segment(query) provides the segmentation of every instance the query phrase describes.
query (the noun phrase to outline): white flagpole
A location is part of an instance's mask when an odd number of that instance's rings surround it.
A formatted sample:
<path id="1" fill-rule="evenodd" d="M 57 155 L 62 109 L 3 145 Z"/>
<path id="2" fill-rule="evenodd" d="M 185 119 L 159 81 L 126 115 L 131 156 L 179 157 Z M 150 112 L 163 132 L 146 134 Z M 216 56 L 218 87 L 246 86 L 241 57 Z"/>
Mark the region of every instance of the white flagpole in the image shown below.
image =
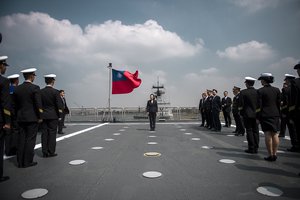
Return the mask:
<path id="1" fill-rule="evenodd" d="M 112 81 L 112 63 L 109 63 L 109 67 L 108 65 L 109 71 L 109 95 L 108 99 L 109 109 L 109 117 L 108 121 L 112 122 L 110 121 L 112 121 L 112 117 L 111 104 L 111 100 L 112 86 L 111 87 Z"/>

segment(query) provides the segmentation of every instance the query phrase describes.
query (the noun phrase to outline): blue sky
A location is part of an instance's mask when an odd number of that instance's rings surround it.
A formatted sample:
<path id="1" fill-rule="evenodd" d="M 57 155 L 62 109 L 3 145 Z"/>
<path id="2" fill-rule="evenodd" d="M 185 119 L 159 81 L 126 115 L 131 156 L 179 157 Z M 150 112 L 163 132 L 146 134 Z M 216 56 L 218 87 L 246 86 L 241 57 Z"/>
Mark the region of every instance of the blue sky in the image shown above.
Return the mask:
<path id="1" fill-rule="evenodd" d="M 44 86 L 42 75 L 48 73 L 54 73 L 58 75 L 56 87 L 66 89 L 71 108 L 80 105 L 90 107 L 107 107 L 108 79 L 107 66 L 110 61 L 116 69 L 128 70 L 132 72 L 139 69 L 142 85 L 129 95 L 112 95 L 112 106 L 143 106 L 151 93 L 151 86 L 156 82 L 158 75 L 167 88 L 168 96 L 173 106 L 197 106 L 202 91 L 208 88 L 217 88 L 221 96 L 224 90 L 230 91 L 234 85 L 244 87 L 243 80 L 244 76 L 252 76 L 257 78 L 261 72 L 270 72 L 274 74 L 276 81 L 274 85 L 281 88 L 283 78 L 285 73 L 297 74 L 292 68 L 300 59 L 299 39 L 300 31 L 300 1 L 296 0 L 165 0 L 158 1 L 148 0 L 132 0 L 122 1 L 118 0 L 102 1 L 97 0 L 79 1 L 60 1 L 54 0 L 50 1 L 32 0 L 23 1 L 9 0 L 2 0 L 0 15 L 0 31 L 4 37 L 0 47 L 0 54 L 9 56 L 8 62 L 13 66 L 7 70 L 7 75 L 18 72 L 22 69 L 33 66 L 38 69 L 37 85 Z M 258 81 L 255 86 L 262 87 Z"/>

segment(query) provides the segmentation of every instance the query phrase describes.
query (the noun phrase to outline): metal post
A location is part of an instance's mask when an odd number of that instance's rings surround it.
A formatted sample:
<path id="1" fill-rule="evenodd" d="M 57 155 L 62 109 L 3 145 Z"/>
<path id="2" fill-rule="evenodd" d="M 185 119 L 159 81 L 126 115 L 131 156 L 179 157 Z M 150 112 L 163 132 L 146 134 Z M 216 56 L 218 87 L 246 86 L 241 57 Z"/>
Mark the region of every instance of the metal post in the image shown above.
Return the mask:
<path id="1" fill-rule="evenodd" d="M 108 65 L 109 71 L 109 95 L 108 99 L 109 109 L 109 117 L 108 121 L 112 122 L 110 121 L 112 121 L 112 117 L 111 104 L 111 93 L 112 89 L 110 88 L 112 88 L 111 83 L 112 85 L 112 63 L 109 63 L 109 67 Z"/>

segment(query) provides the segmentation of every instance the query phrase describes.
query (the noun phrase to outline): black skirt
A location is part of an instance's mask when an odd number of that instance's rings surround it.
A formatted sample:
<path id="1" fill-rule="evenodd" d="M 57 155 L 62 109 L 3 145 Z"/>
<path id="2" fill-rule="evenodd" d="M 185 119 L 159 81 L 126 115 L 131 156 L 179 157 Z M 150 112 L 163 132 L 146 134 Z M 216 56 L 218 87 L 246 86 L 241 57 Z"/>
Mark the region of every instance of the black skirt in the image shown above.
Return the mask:
<path id="1" fill-rule="evenodd" d="M 280 129 L 280 117 L 269 117 L 267 118 L 261 118 L 260 122 L 261 126 L 263 132 L 269 132 L 267 131 L 274 132 L 278 132 Z"/>

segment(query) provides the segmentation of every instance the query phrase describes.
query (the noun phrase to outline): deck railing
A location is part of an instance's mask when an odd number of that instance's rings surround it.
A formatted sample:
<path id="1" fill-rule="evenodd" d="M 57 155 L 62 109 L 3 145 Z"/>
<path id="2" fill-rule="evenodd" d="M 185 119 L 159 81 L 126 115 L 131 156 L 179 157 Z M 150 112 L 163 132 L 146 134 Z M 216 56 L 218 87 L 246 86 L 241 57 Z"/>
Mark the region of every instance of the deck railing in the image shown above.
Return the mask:
<path id="1" fill-rule="evenodd" d="M 145 107 L 112 107 L 111 110 L 111 115 L 107 108 L 70 108 L 70 113 L 66 117 L 66 122 L 99 122 L 110 121 L 114 122 L 145 121 L 149 121 L 146 114 Z M 160 108 L 157 117 L 157 121 L 183 121 L 181 120 L 190 121 L 197 121 L 200 119 L 199 112 L 197 107 L 163 107 L 165 108 Z"/>

